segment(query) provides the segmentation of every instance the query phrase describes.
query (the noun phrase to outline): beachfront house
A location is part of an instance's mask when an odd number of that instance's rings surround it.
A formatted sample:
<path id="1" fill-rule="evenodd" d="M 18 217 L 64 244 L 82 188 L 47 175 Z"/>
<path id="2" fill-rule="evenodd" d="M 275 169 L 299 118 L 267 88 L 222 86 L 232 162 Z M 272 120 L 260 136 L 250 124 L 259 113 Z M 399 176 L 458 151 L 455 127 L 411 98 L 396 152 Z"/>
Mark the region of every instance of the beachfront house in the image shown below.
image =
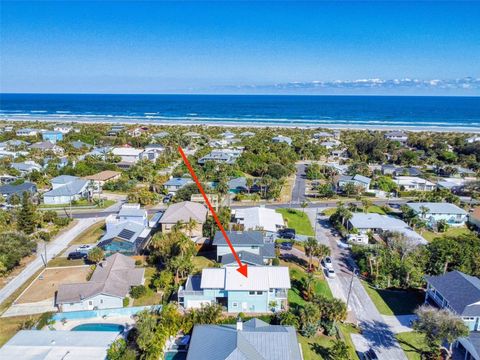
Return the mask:
<path id="1" fill-rule="evenodd" d="M 418 202 L 413 203 L 407 203 L 407 206 L 411 208 L 420 218 L 426 221 L 430 227 L 435 227 L 438 221 L 445 221 L 450 226 L 457 227 L 464 226 L 468 218 L 468 213 L 456 205 L 449 203 Z"/>
<path id="2" fill-rule="evenodd" d="M 478 142 L 480 142 L 480 135 L 474 135 L 474 136 L 467 138 L 466 141 L 467 143 L 472 144 Z"/>
<path id="3" fill-rule="evenodd" d="M 289 145 L 291 145 L 293 141 L 292 140 L 290 137 L 285 136 L 281 135 L 278 135 L 272 138 L 272 142 L 277 143 L 285 143 Z"/>
<path id="4" fill-rule="evenodd" d="M 54 130 L 55 132 L 59 132 L 63 134 L 67 134 L 73 131 L 73 127 L 68 125 L 66 125 L 58 124 L 54 126 Z"/>
<path id="5" fill-rule="evenodd" d="M 52 143 L 56 143 L 58 141 L 62 141 L 63 139 L 63 133 L 59 131 L 46 131 L 42 133 L 42 140 L 44 141 L 48 141 Z"/>
<path id="6" fill-rule="evenodd" d="M 151 237 L 152 228 L 157 224 L 150 224 L 146 210 L 141 208 L 139 204 L 123 204 L 118 214 L 112 214 L 107 217 L 105 221 L 106 227 L 106 231 L 100 240 L 98 246 L 104 250 L 107 255 L 115 253 L 121 253 L 125 255 L 139 255 L 148 243 Z"/>
<path id="7" fill-rule="evenodd" d="M 382 236 L 386 235 L 388 233 L 397 233 L 401 235 L 410 242 L 415 245 L 424 245 L 428 243 L 424 238 L 412 229 L 403 221 L 395 217 L 373 213 L 353 213 L 351 218 L 348 222 L 348 227 L 350 230 L 354 229 L 361 235 L 370 233 Z"/>
<path id="8" fill-rule="evenodd" d="M 287 308 L 287 293 L 291 286 L 288 267 L 276 266 L 264 266 L 248 267 L 248 278 L 238 272 L 236 267 L 228 266 L 221 268 L 203 268 L 201 275 L 194 275 L 188 277 L 185 287 L 180 287 L 178 294 L 179 304 L 186 308 L 198 308 L 205 304 L 219 303 L 230 313 L 265 313 L 273 311 L 279 311 Z"/>
<path id="9" fill-rule="evenodd" d="M 51 182 L 53 189 L 43 194 L 44 203 L 48 205 L 62 205 L 69 204 L 74 201 L 77 201 L 81 199 L 89 198 L 91 194 L 89 186 L 89 181 L 73 176 L 64 175 L 53 178 Z"/>
<path id="10" fill-rule="evenodd" d="M 185 228 L 181 226 L 180 230 L 193 239 L 202 236 L 203 225 L 207 218 L 208 211 L 206 207 L 199 203 L 188 201 L 171 204 L 165 211 L 159 222 L 161 226 L 161 231 L 165 233 L 171 232 L 174 227 L 182 224 Z M 192 226 L 188 226 L 190 223 Z"/>
<path id="11" fill-rule="evenodd" d="M 405 144 L 408 140 L 408 136 L 405 132 L 399 131 L 391 131 L 393 132 L 388 132 L 384 135 L 385 139 L 398 142 L 402 144 Z"/>
<path id="12" fill-rule="evenodd" d="M 367 177 L 357 174 L 353 176 L 347 175 L 341 175 L 337 183 L 337 190 L 338 188 L 341 192 L 347 184 L 353 184 L 354 186 L 362 189 L 362 191 L 367 191 L 370 189 L 371 179 Z"/>
<path id="13" fill-rule="evenodd" d="M 136 268 L 134 259 L 118 253 L 109 257 L 97 265 L 89 281 L 81 283 L 60 284 L 56 297 L 56 305 L 60 311 L 65 312 L 85 310 L 119 308 L 123 308 L 123 300 L 128 294 L 132 287 L 144 284 L 144 268 Z"/>
<path id="14" fill-rule="evenodd" d="M 214 325 L 207 325 L 195 324 L 192 335 L 187 354 L 187 360 L 202 360 L 206 359 L 213 360 L 235 359 L 290 360 L 302 360 L 303 358 L 300 346 L 297 337 L 295 328 L 291 326 L 277 325 L 271 325 L 259 319 L 254 318 L 244 322 L 239 318 L 236 324 Z"/>
<path id="15" fill-rule="evenodd" d="M 426 276 L 427 288 L 426 290 L 425 303 L 444 309 L 446 309 L 462 319 L 471 332 L 469 337 L 459 339 L 456 345 L 457 349 L 464 354 L 464 359 L 479 359 L 480 351 L 480 278 L 465 274 L 457 270 L 437 276 Z"/>
<path id="16" fill-rule="evenodd" d="M 262 230 L 271 234 L 275 233 L 279 230 L 285 227 L 284 220 L 282 214 L 278 213 L 273 209 L 269 209 L 264 207 L 252 207 L 248 208 L 239 208 L 232 211 L 234 222 L 242 227 L 243 231 L 252 230 Z"/>
<path id="17" fill-rule="evenodd" d="M 403 191 L 430 191 L 434 190 L 436 186 L 434 183 L 422 178 L 414 176 L 396 176 L 393 180 L 399 187 Z"/>
<path id="18" fill-rule="evenodd" d="M 176 178 L 171 178 L 166 182 L 163 185 L 164 189 L 170 194 L 174 194 L 179 190 L 188 185 L 193 183 L 193 180 L 190 178 L 184 178 L 174 177 Z"/>
<path id="19" fill-rule="evenodd" d="M 227 231 L 227 234 L 232 244 L 243 263 L 256 266 L 261 266 L 270 264 L 272 259 L 275 258 L 275 243 L 271 237 L 266 237 L 262 231 Z M 216 246 L 216 258 L 217 262 L 221 263 L 225 266 L 236 266 L 238 265 L 223 235 L 220 231 L 217 231 L 214 237 L 212 245 Z"/>

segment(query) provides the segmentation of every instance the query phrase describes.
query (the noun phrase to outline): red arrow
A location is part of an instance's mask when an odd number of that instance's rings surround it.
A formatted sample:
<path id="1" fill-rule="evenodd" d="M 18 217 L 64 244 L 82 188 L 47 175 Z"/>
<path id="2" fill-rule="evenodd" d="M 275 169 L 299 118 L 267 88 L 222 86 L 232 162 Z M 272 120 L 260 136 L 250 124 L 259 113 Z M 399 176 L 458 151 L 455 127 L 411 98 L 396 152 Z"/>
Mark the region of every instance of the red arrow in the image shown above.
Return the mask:
<path id="1" fill-rule="evenodd" d="M 233 255 L 239 266 L 240 267 L 236 270 L 247 278 L 248 276 L 247 264 L 243 264 L 237 254 L 225 230 L 220 221 L 209 200 L 196 175 L 181 146 L 179 146 L 178 150 L 182 157 L 184 162 L 197 186 L 205 201 L 215 221 L 223 235 Z"/>

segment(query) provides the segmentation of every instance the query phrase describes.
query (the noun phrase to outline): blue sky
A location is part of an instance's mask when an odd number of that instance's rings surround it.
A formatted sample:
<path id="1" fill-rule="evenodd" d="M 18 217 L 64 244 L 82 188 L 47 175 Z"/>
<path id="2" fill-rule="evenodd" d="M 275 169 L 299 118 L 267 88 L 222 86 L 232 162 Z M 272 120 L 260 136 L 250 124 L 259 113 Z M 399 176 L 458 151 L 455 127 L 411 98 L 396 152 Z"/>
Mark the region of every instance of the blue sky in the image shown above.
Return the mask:
<path id="1" fill-rule="evenodd" d="M 480 2 L 336 2 L 190 2 L 106 2 L 55 1 L 19 2 L 1 1 L 0 44 L 1 57 L 0 79 L 2 92 L 179 93 L 306 93 L 333 94 L 425 94 L 480 95 Z"/>

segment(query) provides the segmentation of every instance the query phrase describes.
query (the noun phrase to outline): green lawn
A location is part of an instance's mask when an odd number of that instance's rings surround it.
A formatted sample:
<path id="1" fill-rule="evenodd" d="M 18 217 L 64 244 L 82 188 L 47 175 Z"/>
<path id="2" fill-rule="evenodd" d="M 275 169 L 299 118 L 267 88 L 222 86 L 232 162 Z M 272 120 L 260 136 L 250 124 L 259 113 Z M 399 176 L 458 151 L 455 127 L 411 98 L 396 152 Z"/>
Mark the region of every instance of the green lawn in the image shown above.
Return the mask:
<path id="1" fill-rule="evenodd" d="M 364 287 L 380 313 L 384 315 L 401 315 L 412 314 L 416 308 L 424 302 L 424 295 L 423 291 L 419 290 L 418 291 L 414 290 L 405 291 L 399 290 L 382 290 L 374 288 L 366 282 L 362 281 Z"/>
<path id="2" fill-rule="evenodd" d="M 156 271 L 155 267 L 146 267 L 145 270 L 145 286 L 147 290 L 145 295 L 137 299 L 133 299 L 133 306 L 138 306 L 155 305 L 161 303 L 161 295 L 149 287 L 152 278 Z"/>
<path id="3" fill-rule="evenodd" d="M 201 272 L 202 269 L 215 266 L 214 265 L 214 261 L 213 261 L 203 256 L 196 255 L 192 260 L 192 264 L 194 265 L 194 272 Z"/>
<path id="4" fill-rule="evenodd" d="M 70 243 L 71 245 L 76 244 L 85 244 L 94 243 L 98 241 L 100 239 L 104 232 L 104 223 L 103 221 L 99 221 L 99 222 L 93 225 L 89 228 L 87 229 L 79 235 Z"/>
<path id="5" fill-rule="evenodd" d="M 330 217 L 334 212 L 335 214 L 336 208 L 329 208 L 327 210 L 326 208 L 323 212 L 322 211 L 323 215 Z"/>
<path id="6" fill-rule="evenodd" d="M 428 350 L 425 343 L 425 336 L 419 333 L 415 332 L 406 332 L 395 335 L 401 347 L 404 351 L 406 355 L 409 360 L 421 360 L 425 358 L 422 354 Z"/>
<path id="7" fill-rule="evenodd" d="M 115 204 L 117 202 L 113 200 L 104 200 L 101 206 L 98 206 L 94 203 L 89 202 L 86 200 L 81 200 L 76 203 L 77 204 L 72 204 L 71 208 L 74 209 L 89 208 L 91 207 L 103 209 L 111 206 Z M 41 204 L 39 207 L 40 211 L 42 209 L 57 209 L 70 208 L 70 204 Z"/>
<path id="8" fill-rule="evenodd" d="M 447 230 L 447 231 L 442 233 L 438 233 L 431 231 L 426 230 L 422 232 L 421 233 L 421 234 L 427 241 L 431 241 L 435 238 L 445 236 L 451 236 L 468 235 L 472 233 L 470 230 L 465 227 L 458 227 L 456 228 L 452 227 Z M 420 233 L 420 231 L 416 231 Z"/>
<path id="9" fill-rule="evenodd" d="M 368 207 L 368 213 L 376 213 L 381 215 L 385 215 L 386 213 L 380 206 L 376 205 L 372 205 Z"/>
<path id="10" fill-rule="evenodd" d="M 303 298 L 301 292 L 301 285 L 306 275 L 305 269 L 296 264 L 291 263 L 283 261 L 279 262 L 283 266 L 288 266 L 290 270 L 290 275 L 292 284 L 292 288 L 288 292 L 288 301 L 290 305 L 298 305 L 303 306 L 306 302 Z M 317 275 L 314 287 L 316 294 L 321 294 L 331 299 L 333 296 L 327 282 L 321 275 Z"/>
<path id="11" fill-rule="evenodd" d="M 0 318 L 0 347 L 2 346 L 19 331 L 22 324 L 28 320 L 32 319 L 36 321 L 41 317 L 41 313 L 37 315 L 32 315 L 22 316 L 10 317 Z"/>
<path id="12" fill-rule="evenodd" d="M 353 343 L 350 335 L 353 334 L 359 334 L 360 330 L 351 324 L 345 324 L 347 323 L 343 324 L 339 324 L 338 327 L 343 336 L 342 338 L 348 346 L 349 350 L 350 357 L 353 359 L 358 359 L 358 355 L 357 354 Z"/>
<path id="13" fill-rule="evenodd" d="M 85 265 L 85 261 L 82 259 L 80 259 L 68 260 L 67 257 L 57 257 L 55 258 L 54 258 L 48 262 L 47 267 L 57 267 L 72 266 L 76 266 Z"/>
<path id="14" fill-rule="evenodd" d="M 307 214 L 302 211 L 291 209 L 277 209 L 276 211 L 282 214 L 289 228 L 294 228 L 297 234 L 305 235 L 310 236 L 314 236 L 314 231 L 310 221 Z"/>

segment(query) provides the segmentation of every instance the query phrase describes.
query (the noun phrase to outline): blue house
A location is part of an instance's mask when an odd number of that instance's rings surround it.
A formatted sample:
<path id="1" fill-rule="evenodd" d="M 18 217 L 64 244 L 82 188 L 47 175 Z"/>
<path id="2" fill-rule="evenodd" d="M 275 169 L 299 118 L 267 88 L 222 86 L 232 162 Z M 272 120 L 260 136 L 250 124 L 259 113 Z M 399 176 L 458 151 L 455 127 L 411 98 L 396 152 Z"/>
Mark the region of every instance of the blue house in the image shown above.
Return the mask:
<path id="1" fill-rule="evenodd" d="M 259 266 L 257 267 L 248 267 L 249 277 L 242 276 L 235 267 L 211 268 L 202 269 L 202 274 L 188 277 L 185 287 L 180 287 L 178 294 L 179 304 L 186 308 L 198 308 L 203 305 L 217 303 L 225 307 L 228 312 L 235 313 L 243 312 L 248 313 L 263 313 L 279 311 L 287 308 L 287 292 L 291 287 L 288 267 L 282 267 Z"/>
<path id="2" fill-rule="evenodd" d="M 442 275 L 436 276 L 426 276 L 427 285 L 425 303 L 444 309 L 446 309 L 462 319 L 470 331 L 469 337 L 459 339 L 456 346 L 459 350 L 465 354 L 464 358 L 478 360 L 480 353 L 480 279 L 476 277 L 465 274 L 459 271 L 453 271 Z"/>
<path id="3" fill-rule="evenodd" d="M 265 237 L 263 231 L 227 231 L 227 234 L 239 257 L 241 258 L 243 263 L 257 266 L 268 265 L 275 256 L 275 244 L 271 237 Z M 237 264 L 235 259 L 221 232 L 218 230 L 214 237 L 213 242 L 216 248 L 217 261 L 226 266 L 231 265 L 236 266 Z"/>
<path id="4" fill-rule="evenodd" d="M 168 181 L 164 183 L 164 187 L 167 191 L 169 193 L 175 194 L 177 191 L 189 184 L 193 183 L 193 180 L 189 178 L 180 178 L 176 177 L 178 178 L 172 178 L 168 180 Z"/>
<path id="5" fill-rule="evenodd" d="M 53 143 L 55 143 L 58 141 L 62 141 L 63 139 L 63 133 L 59 131 L 46 131 L 42 133 L 42 140 L 45 141 L 49 141 Z"/>
<path id="6" fill-rule="evenodd" d="M 16 184 L 7 184 L 0 187 L 0 195 L 4 197 L 7 202 L 9 202 L 13 195 L 14 196 L 22 197 L 24 192 L 28 192 L 31 197 L 37 193 L 37 188 L 35 184 L 30 182 L 23 182 L 25 183 L 14 185 Z"/>

